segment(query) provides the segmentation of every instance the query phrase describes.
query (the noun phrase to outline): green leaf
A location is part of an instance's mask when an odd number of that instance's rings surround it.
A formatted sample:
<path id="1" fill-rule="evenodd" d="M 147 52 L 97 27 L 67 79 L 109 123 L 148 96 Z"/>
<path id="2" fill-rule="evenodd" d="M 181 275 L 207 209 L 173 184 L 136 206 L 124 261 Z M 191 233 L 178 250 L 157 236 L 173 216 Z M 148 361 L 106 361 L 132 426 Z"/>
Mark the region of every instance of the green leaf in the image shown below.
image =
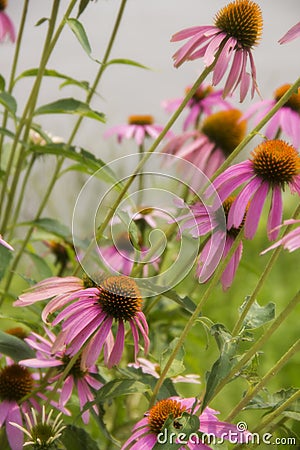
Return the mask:
<path id="1" fill-rule="evenodd" d="M 13 133 L 9 130 L 5 128 L 1 127 L 0 128 L 0 134 L 5 135 L 11 138 L 12 139 L 14 139 L 15 135 L 14 133 Z"/>
<path id="2" fill-rule="evenodd" d="M 106 65 L 106 66 L 116 64 L 120 64 L 133 66 L 148 70 L 152 70 L 150 68 L 144 65 L 133 60 L 129 59 L 117 58 L 119 59 L 114 59 L 107 62 Z"/>
<path id="3" fill-rule="evenodd" d="M 184 372 L 185 368 L 183 361 L 185 353 L 184 348 L 182 345 L 180 349 L 177 353 L 176 356 L 171 365 L 167 373 L 168 378 L 169 377 L 173 377 L 178 375 Z M 178 342 L 179 338 L 175 338 L 162 353 L 160 360 L 161 371 L 162 370 L 164 370 L 166 364 L 170 356 Z"/>
<path id="4" fill-rule="evenodd" d="M 275 304 L 271 302 L 264 306 L 260 306 L 256 300 L 251 306 L 244 320 L 243 324 L 246 329 L 255 329 L 260 327 L 264 325 L 275 318 Z M 249 298 L 248 296 L 239 309 L 240 313 L 243 311 L 247 304 Z"/>
<path id="5" fill-rule="evenodd" d="M 0 74 L 0 91 L 3 91 L 5 88 L 5 81 L 4 77 Z"/>
<path id="6" fill-rule="evenodd" d="M 4 91 L 0 93 L 0 103 L 3 104 L 6 109 L 14 116 L 15 116 L 17 108 L 17 103 L 15 99 L 12 95 L 7 92 Z"/>
<path id="7" fill-rule="evenodd" d="M 196 308 L 196 306 L 194 302 L 187 296 L 183 297 L 180 297 L 174 290 L 170 290 L 163 293 L 164 296 L 172 300 L 182 307 L 183 308 L 190 313 L 193 313 Z"/>
<path id="8" fill-rule="evenodd" d="M 234 364 L 236 359 L 236 352 L 239 339 L 231 336 L 231 335 L 222 324 L 216 324 L 211 327 L 210 333 L 214 336 L 218 346 L 220 353 L 220 355 L 213 365 L 211 371 L 207 373 L 207 382 L 205 395 L 201 407 L 202 411 L 208 404 L 214 393 L 216 388 L 220 382 L 222 380 L 227 376 Z"/>
<path id="9" fill-rule="evenodd" d="M 12 256 L 12 251 L 2 245 L 0 245 L 0 280 L 3 278 L 7 268 L 13 255 Z"/>
<path id="10" fill-rule="evenodd" d="M 51 144 L 44 146 L 31 146 L 30 151 L 43 154 L 51 154 L 59 156 L 63 156 L 69 159 L 79 162 L 80 166 L 82 166 L 77 169 L 89 174 L 93 174 L 102 180 L 106 182 L 114 185 L 117 190 L 121 190 L 122 184 L 114 173 L 107 165 L 107 164 L 100 159 L 96 158 L 93 154 L 81 148 L 78 153 L 77 148 L 68 146 L 64 144 L 60 143 L 61 144 Z"/>
<path id="11" fill-rule="evenodd" d="M 49 266 L 45 260 L 36 254 L 28 251 L 26 251 L 26 253 L 32 260 L 38 272 L 42 279 L 52 277 L 53 275 L 51 268 Z"/>
<path id="12" fill-rule="evenodd" d="M 39 26 L 47 21 L 49 21 L 49 18 L 44 17 L 40 19 L 36 22 L 35 26 Z"/>
<path id="13" fill-rule="evenodd" d="M 269 409 L 273 410 L 279 407 L 283 403 L 287 400 L 299 390 L 293 387 L 286 389 L 282 389 L 272 394 L 266 391 L 265 390 L 264 395 L 258 395 L 252 398 L 248 405 L 243 409 Z M 300 413 L 300 406 L 299 402 L 295 401 L 295 402 L 288 406 L 287 410 L 296 412 Z"/>
<path id="14" fill-rule="evenodd" d="M 80 43 L 85 52 L 90 56 L 91 54 L 91 49 L 87 35 L 83 26 L 77 19 L 67 19 L 66 21 L 70 28 L 73 32 Z"/>
<path id="15" fill-rule="evenodd" d="M 45 69 L 43 76 L 46 77 L 53 77 L 65 80 L 64 83 L 62 83 L 60 87 L 62 87 L 68 84 L 77 86 L 84 89 L 85 91 L 89 91 L 89 83 L 86 81 L 79 81 L 69 76 L 52 69 Z M 16 78 L 15 82 L 16 82 L 23 78 L 37 76 L 38 72 L 38 68 L 32 68 L 34 69 L 29 69 L 23 72 Z"/>
<path id="16" fill-rule="evenodd" d="M 103 386 L 97 393 L 96 398 L 96 402 L 101 403 L 112 399 L 113 398 L 125 395 L 140 393 L 144 394 L 149 388 L 147 389 L 144 383 L 131 379 L 114 379 Z"/>
<path id="17" fill-rule="evenodd" d="M 78 8 L 77 19 L 82 14 L 89 3 L 90 0 L 81 0 Z"/>
<path id="18" fill-rule="evenodd" d="M 52 114 L 76 114 L 80 116 L 85 117 L 91 118 L 99 121 L 105 123 L 105 115 L 100 112 L 92 110 L 89 105 L 73 98 L 63 98 L 65 99 L 60 99 L 54 102 L 44 105 L 40 107 L 35 111 L 35 115 Z"/>
<path id="19" fill-rule="evenodd" d="M 33 358 L 35 355 L 34 351 L 21 339 L 7 333 L 0 331 L 0 352 L 10 357 L 17 362 L 21 360 L 26 359 Z"/>
<path id="20" fill-rule="evenodd" d="M 71 237 L 71 232 L 67 226 L 63 224 L 61 224 L 58 220 L 50 218 L 41 218 L 39 219 L 31 222 L 31 224 L 47 232 L 62 238 L 67 239 Z"/>
<path id="21" fill-rule="evenodd" d="M 98 444 L 97 444 L 83 428 L 80 428 L 73 425 L 67 425 L 63 432 L 62 436 L 60 437 L 60 441 L 64 444 L 66 449 L 79 450 L 99 450 Z"/>

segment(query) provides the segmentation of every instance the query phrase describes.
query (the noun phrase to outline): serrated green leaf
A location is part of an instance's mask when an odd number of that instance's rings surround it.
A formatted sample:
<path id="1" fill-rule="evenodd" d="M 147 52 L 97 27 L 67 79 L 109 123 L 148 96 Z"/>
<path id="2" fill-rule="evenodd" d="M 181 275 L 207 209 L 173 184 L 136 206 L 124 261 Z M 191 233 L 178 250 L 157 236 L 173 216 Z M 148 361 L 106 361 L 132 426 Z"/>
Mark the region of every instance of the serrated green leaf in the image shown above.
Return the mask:
<path id="1" fill-rule="evenodd" d="M 283 403 L 287 400 L 299 390 L 295 388 L 289 388 L 287 389 L 282 389 L 272 394 L 266 391 L 262 394 L 257 395 L 252 398 L 248 404 L 244 409 L 270 409 L 272 410 L 277 408 Z M 299 402 L 295 402 L 288 406 L 288 411 L 300 412 L 300 406 Z"/>
<path id="2" fill-rule="evenodd" d="M 12 95 L 7 92 L 4 91 L 0 93 L 0 103 L 13 115 L 11 116 L 15 116 L 17 108 L 17 103 L 15 99 Z"/>
<path id="3" fill-rule="evenodd" d="M 184 364 L 183 363 L 185 353 L 184 348 L 182 345 L 180 349 L 177 353 L 176 356 L 171 365 L 167 373 L 168 378 L 169 377 L 173 377 L 178 375 L 184 372 L 185 368 Z M 164 370 L 166 364 L 170 356 L 178 342 L 179 338 L 175 338 L 161 354 L 160 363 L 161 370 Z"/>
<path id="4" fill-rule="evenodd" d="M 144 69 L 148 70 L 152 70 L 150 68 L 142 64 L 130 59 L 118 58 L 117 59 L 113 59 L 107 62 L 106 65 L 106 66 L 116 64 L 120 64 L 133 66 Z"/>
<path id="5" fill-rule="evenodd" d="M 60 437 L 60 441 L 64 444 L 66 449 L 79 450 L 99 450 L 98 444 L 94 441 L 86 431 L 82 428 L 77 427 L 73 425 L 67 425 L 63 432 L 62 436 Z"/>
<path id="6" fill-rule="evenodd" d="M 66 21 L 70 28 L 73 32 L 80 43 L 85 52 L 90 56 L 91 54 L 91 49 L 87 35 L 83 26 L 79 20 L 75 19 L 67 19 Z"/>
<path id="7" fill-rule="evenodd" d="M 11 250 L 10 250 L 2 245 L 0 245 L 0 280 L 2 279 L 4 275 L 12 257 L 13 256 Z"/>
<path id="8" fill-rule="evenodd" d="M 12 335 L 0 331 L 0 352 L 10 357 L 17 362 L 21 360 L 26 359 L 33 358 L 35 355 L 34 351 L 22 340 Z"/>
<path id="9" fill-rule="evenodd" d="M 60 99 L 54 102 L 44 105 L 36 109 L 35 115 L 52 114 L 75 114 L 80 116 L 94 119 L 103 123 L 105 123 L 105 115 L 101 112 L 96 111 L 91 109 L 88 104 L 80 101 L 73 98 L 63 98 L 65 99 Z"/>
<path id="10" fill-rule="evenodd" d="M 26 253 L 32 260 L 39 274 L 42 279 L 51 277 L 53 274 L 51 269 L 45 260 L 38 255 L 34 253 L 27 251 L 26 252 Z"/>
<path id="11" fill-rule="evenodd" d="M 96 398 L 96 402 L 101 403 L 116 397 L 133 394 L 140 393 L 144 394 L 147 390 L 146 385 L 138 381 L 131 379 L 114 379 L 103 386 L 97 393 Z"/>
<path id="12" fill-rule="evenodd" d="M 245 329 L 255 329 L 260 327 L 264 325 L 275 318 L 275 304 L 271 302 L 264 306 L 260 306 L 256 300 L 251 306 L 244 320 L 243 324 Z M 243 311 L 247 304 L 248 298 L 246 299 L 240 308 L 240 313 Z"/>
<path id="13" fill-rule="evenodd" d="M 236 359 L 236 355 L 237 347 L 239 341 L 236 337 L 232 337 L 231 335 L 222 324 L 216 324 L 211 327 L 210 333 L 214 336 L 218 346 L 220 353 L 220 355 L 213 365 L 211 371 L 207 373 L 207 379 L 206 390 L 204 398 L 201 407 L 202 410 L 207 406 L 221 380 L 223 380 L 228 374 L 232 368 L 235 363 Z"/>

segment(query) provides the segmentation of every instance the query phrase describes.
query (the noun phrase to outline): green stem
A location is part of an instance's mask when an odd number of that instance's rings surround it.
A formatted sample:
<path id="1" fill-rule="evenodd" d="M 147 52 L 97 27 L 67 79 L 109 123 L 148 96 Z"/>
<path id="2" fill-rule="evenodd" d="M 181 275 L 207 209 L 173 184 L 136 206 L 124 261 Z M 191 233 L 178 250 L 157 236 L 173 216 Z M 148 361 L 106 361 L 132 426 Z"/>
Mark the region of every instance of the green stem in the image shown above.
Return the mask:
<path id="1" fill-rule="evenodd" d="M 179 350 L 181 349 L 186 338 L 191 329 L 198 318 L 201 311 L 204 305 L 209 298 L 212 293 L 222 274 L 228 263 L 232 257 L 243 237 L 243 230 L 241 230 L 235 240 L 233 244 L 225 258 L 221 261 L 219 265 L 211 279 L 209 284 L 200 301 L 195 310 L 189 319 L 184 328 L 179 338 L 177 343 L 169 357 L 164 368 L 161 373 L 161 375 L 156 384 L 153 390 L 153 393 L 151 398 L 150 407 L 153 405 L 161 387 L 166 376 Z"/>
<path id="2" fill-rule="evenodd" d="M 107 214 L 104 220 L 99 227 L 97 231 L 96 238 L 97 240 L 101 238 L 105 229 L 109 223 L 117 208 L 135 179 L 167 133 L 176 121 L 189 101 L 195 93 L 197 89 L 211 71 L 215 64 L 216 59 L 213 64 L 205 69 L 198 78 L 191 89 L 187 94 L 178 108 L 169 120 L 164 128 L 155 140 L 136 167 L 134 171 L 125 184 L 114 203 Z M 74 275 L 77 274 L 85 260 L 89 255 L 94 245 L 92 241 L 83 258 L 74 271 Z"/>
<path id="3" fill-rule="evenodd" d="M 221 381 L 216 389 L 214 394 L 212 398 L 214 398 L 233 377 L 242 369 L 263 346 L 280 326 L 284 322 L 288 316 L 300 302 L 300 291 L 296 295 L 286 307 L 274 321 L 266 331 L 254 344 L 232 369 L 226 377 Z"/>
<path id="4" fill-rule="evenodd" d="M 38 72 L 28 100 L 24 109 L 23 114 L 16 132 L 11 151 L 11 161 L 13 161 L 19 146 L 18 147 L 20 137 L 24 127 L 25 127 L 23 138 L 24 143 L 28 137 L 33 116 L 35 107 L 37 100 L 40 87 L 48 59 L 50 55 L 49 48 L 55 25 L 59 7 L 60 0 L 54 0 L 50 19 L 40 64 Z M 16 165 L 15 173 L 12 182 L 7 201 L 7 204 L 3 221 L 1 226 L 1 230 L 5 230 L 11 214 L 13 202 L 21 172 L 23 168 L 23 164 L 26 157 L 26 153 L 22 145 L 19 151 L 19 156 Z M 3 193 L 6 187 L 4 184 L 3 189 Z"/>
<path id="5" fill-rule="evenodd" d="M 258 294 L 263 286 L 265 281 L 272 269 L 277 260 L 282 249 L 280 245 L 272 254 L 264 270 L 259 279 L 255 288 L 247 302 L 243 310 L 232 331 L 232 335 L 237 335 L 243 324 L 244 320 L 255 300 Z M 292 217 L 296 219 L 300 212 L 300 206 L 299 204 Z M 289 225 L 285 230 L 283 237 L 289 232 L 293 225 Z"/>
<path id="6" fill-rule="evenodd" d="M 259 391 L 269 382 L 269 380 L 276 376 L 276 375 L 284 366 L 295 354 L 300 348 L 300 338 L 294 344 L 277 362 L 264 376 L 260 381 L 260 382 L 255 385 L 255 387 L 250 389 L 249 391 L 235 407 L 229 414 L 224 421 L 231 422 L 236 415 L 240 412 Z"/>
<path id="7" fill-rule="evenodd" d="M 235 149 L 226 159 L 225 161 L 211 177 L 211 181 L 215 180 L 231 163 L 239 154 L 244 148 L 258 133 L 261 129 L 288 100 L 291 96 L 297 90 L 300 85 L 300 77 L 295 82 L 278 101 L 268 113 L 264 117 L 257 125 L 242 141 Z"/>
<path id="8" fill-rule="evenodd" d="M 22 14 L 16 44 L 12 66 L 10 76 L 9 85 L 7 91 L 9 93 L 11 93 L 13 89 L 16 71 L 20 50 L 27 14 L 29 0 L 25 0 L 24 2 Z M 7 166 L 6 171 L 4 178 L 3 185 L 6 186 L 8 181 L 9 174 L 10 174 L 13 161 L 13 158 L 10 158 Z M 2 124 L 2 128 L 6 128 L 8 117 L 8 112 L 9 111 L 5 110 L 3 116 Z M 0 136 L 0 165 L 1 167 L 2 151 L 3 143 L 4 139 L 4 135 L 2 133 Z M 2 205 L 4 197 L 6 191 L 4 187 L 1 193 L 0 204 L 0 210 L 2 210 Z"/>
<path id="9" fill-rule="evenodd" d="M 104 71 L 107 62 L 109 58 L 110 54 L 121 20 L 127 0 L 122 0 L 115 23 L 103 60 L 103 62 L 97 74 L 91 90 L 87 96 L 86 103 L 89 104 L 96 90 L 98 84 Z M 56 181 L 65 158 L 61 157 L 58 160 L 54 172 L 42 201 L 35 217 L 34 221 L 38 220 L 42 213 L 46 205 Z M 18 265 L 24 250 L 25 249 L 34 229 L 34 224 L 29 229 L 15 258 L 6 282 L 5 291 L 6 293 L 10 286 L 13 276 L 14 271 Z M 64 17 L 53 39 L 56 43 L 59 35 L 58 31 L 61 31 L 66 19 L 71 12 L 71 5 L 73 8 L 77 0 L 73 0 Z M 77 121 L 66 145 L 70 146 L 77 132 L 82 121 L 82 116 Z M 2 304 L 4 297 L 0 301 L 0 305 Z"/>
<path id="10" fill-rule="evenodd" d="M 144 186 L 143 174 L 141 170 L 141 173 L 139 174 L 138 185 L 137 200 L 137 204 L 138 206 L 142 205 L 143 192 Z M 144 152 L 144 145 L 142 144 L 140 145 L 139 146 L 139 152 L 140 162 L 142 161 Z"/>

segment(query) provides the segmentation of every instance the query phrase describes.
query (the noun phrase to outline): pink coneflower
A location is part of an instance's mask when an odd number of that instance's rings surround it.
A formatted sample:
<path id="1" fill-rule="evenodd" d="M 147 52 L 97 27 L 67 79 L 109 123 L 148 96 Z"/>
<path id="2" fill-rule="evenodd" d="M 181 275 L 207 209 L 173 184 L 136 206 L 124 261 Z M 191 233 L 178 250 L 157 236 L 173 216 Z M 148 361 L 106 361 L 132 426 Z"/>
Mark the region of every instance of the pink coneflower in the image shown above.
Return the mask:
<path id="1" fill-rule="evenodd" d="M 256 147 L 252 153 L 252 159 L 234 165 L 230 167 L 217 177 L 214 183 L 214 188 L 217 189 L 221 199 L 227 198 L 233 191 L 245 183 L 245 185 L 241 191 L 237 196 L 230 209 L 228 216 L 228 227 L 238 228 L 244 219 L 244 215 L 247 207 L 250 201 L 249 209 L 245 221 L 245 238 L 252 239 L 257 229 L 259 219 L 269 190 L 272 196 L 270 210 L 267 225 L 267 231 L 269 239 L 273 240 L 277 238 L 279 230 L 275 228 L 282 222 L 282 192 L 287 184 L 292 192 L 300 194 L 300 156 L 294 147 L 281 140 L 272 140 L 264 142 Z"/>
<path id="2" fill-rule="evenodd" d="M 0 0 L 0 42 L 4 41 L 6 37 L 13 42 L 15 42 L 15 31 L 14 26 L 11 20 L 8 16 L 4 11 L 6 9 L 7 5 L 7 0 Z"/>
<path id="3" fill-rule="evenodd" d="M 289 251 L 290 252 L 292 252 L 300 248 L 300 226 L 293 230 L 288 233 L 282 238 L 262 252 L 261 253 L 261 254 L 265 254 L 267 252 L 280 246 L 281 245 L 285 249 Z M 285 220 L 282 225 L 283 226 L 296 224 L 300 224 L 300 220 L 290 219 L 289 220 Z"/>
<path id="4" fill-rule="evenodd" d="M 53 349 L 59 349 L 62 345 L 66 344 L 68 348 L 66 354 L 71 357 L 76 354 L 86 345 L 82 353 L 82 365 L 88 367 L 95 363 L 101 351 L 104 344 L 106 344 L 104 351 L 104 360 L 109 368 L 119 363 L 123 353 L 125 333 L 125 322 L 129 322 L 134 342 L 134 354 L 135 360 L 139 349 L 139 331 L 143 337 L 145 354 L 149 349 L 148 325 L 141 308 L 142 303 L 141 294 L 137 285 L 133 279 L 123 276 L 109 276 L 97 287 L 86 289 L 75 293 L 72 297 L 76 302 L 66 307 L 53 321 L 54 326 L 62 321 L 62 331 L 58 337 Z M 115 343 L 111 332 L 114 321 L 117 325 Z"/>
<path id="5" fill-rule="evenodd" d="M 208 85 L 202 84 L 190 100 L 187 105 L 189 112 L 184 122 L 183 126 L 183 130 L 186 131 L 190 126 L 197 127 L 200 121 L 202 114 L 207 116 L 212 114 L 213 108 L 228 109 L 232 107 L 222 98 L 222 90 L 215 91 L 212 86 Z M 168 112 L 172 113 L 178 109 L 184 98 L 183 97 L 178 99 L 168 100 L 164 100 L 162 103 L 163 108 Z M 186 93 L 190 92 L 191 87 L 190 86 L 186 89 Z"/>
<path id="6" fill-rule="evenodd" d="M 12 251 L 15 249 L 3 239 L 2 240 L 2 236 L 0 233 L 0 245 L 2 245 Z"/>
<path id="7" fill-rule="evenodd" d="M 262 32 L 262 16 L 260 7 L 255 3 L 250 0 L 237 0 L 230 3 L 217 12 L 215 19 L 215 26 L 195 26 L 191 28 L 185 29 L 173 35 L 171 41 L 180 41 L 186 39 L 190 39 L 173 55 L 175 68 L 179 66 L 186 61 L 203 57 L 206 68 L 213 63 L 218 52 L 219 52 L 217 60 L 213 70 L 213 75 L 212 84 L 215 86 L 220 82 L 230 64 L 231 59 L 233 58 L 229 74 L 227 78 L 223 92 L 224 97 L 234 92 L 240 84 L 240 101 L 243 101 L 248 91 L 251 79 L 252 77 L 252 84 L 251 95 L 254 96 L 255 89 L 258 92 L 256 80 L 256 71 L 251 50 L 259 42 Z M 251 77 L 247 70 L 247 62 L 250 61 Z"/>
<path id="8" fill-rule="evenodd" d="M 53 383 L 61 377 L 61 374 L 69 362 L 71 358 L 65 354 L 65 349 L 53 353 L 52 348 L 57 337 L 51 331 L 45 328 L 48 339 L 41 336 L 33 332 L 25 340 L 29 346 L 36 351 L 36 358 L 28 359 L 20 361 L 19 364 L 23 366 L 42 369 L 52 367 L 57 368 L 58 373 L 50 378 L 48 383 Z M 60 406 L 64 407 L 69 400 L 76 386 L 81 411 L 86 403 L 94 400 L 94 395 L 90 388 L 97 390 L 104 385 L 93 376 L 99 373 L 95 365 L 87 366 L 82 366 L 80 355 L 77 360 L 64 380 L 60 395 Z M 89 410 L 82 412 L 83 423 L 88 423 L 89 419 Z M 95 411 L 98 415 L 98 407 L 94 406 Z"/>
<path id="9" fill-rule="evenodd" d="M 180 426 L 179 422 L 183 415 L 190 416 L 199 410 L 201 404 L 194 398 L 189 398 L 171 397 L 157 402 L 133 428 L 131 437 L 126 441 L 121 450 L 129 449 L 134 450 L 150 450 L 154 448 L 156 444 L 176 444 L 176 435 L 171 436 L 167 429 L 162 433 L 164 426 L 168 420 L 176 429 Z M 184 450 L 186 447 L 190 449 L 208 450 L 212 448 L 205 444 L 205 436 L 201 439 L 201 433 L 209 434 L 215 436 L 215 438 L 222 437 L 229 440 L 232 432 L 234 434 L 236 443 L 251 442 L 251 434 L 247 431 L 239 431 L 235 425 L 225 422 L 221 422 L 215 416 L 220 413 L 213 409 L 206 407 L 199 417 L 199 428 L 189 435 L 185 436 L 184 443 L 179 441 L 180 444 L 186 444 L 179 447 L 179 450 Z"/>
<path id="10" fill-rule="evenodd" d="M 281 132 L 285 133 L 290 138 L 293 145 L 297 148 L 300 146 L 300 89 L 299 87 L 297 93 L 293 93 L 286 103 L 278 110 L 268 122 L 266 129 L 265 134 L 268 139 L 273 139 L 278 137 Z M 264 100 L 251 106 L 242 117 L 246 119 L 255 116 L 254 125 L 255 125 L 271 110 L 276 103 L 287 91 L 291 86 L 291 84 L 285 84 L 277 89 L 274 94 L 274 99 L 270 100 Z"/>
<path id="11" fill-rule="evenodd" d="M 69 276 L 67 277 L 51 277 L 44 280 L 31 287 L 14 302 L 12 306 L 20 306 L 22 307 L 31 305 L 39 301 L 45 300 L 54 297 L 46 306 L 43 311 L 42 316 L 43 320 L 46 321 L 48 315 L 54 312 L 71 301 L 70 296 L 73 300 L 75 292 L 81 292 L 84 288 L 89 288 L 97 284 L 87 276 L 83 276 L 83 280 L 77 277 Z"/>
<path id="12" fill-rule="evenodd" d="M 227 223 L 228 215 L 231 206 L 234 201 L 235 197 L 228 197 L 220 207 L 219 205 L 210 207 L 199 202 L 188 206 L 192 212 L 176 219 L 185 221 L 180 227 L 181 232 L 186 229 L 190 230 L 191 235 L 196 238 L 207 235 L 208 237 L 200 254 L 197 267 L 197 275 L 200 279 L 204 277 L 207 270 L 212 267 L 216 268 L 220 260 L 225 258 L 230 250 L 240 230 L 244 223 L 245 217 L 239 228 L 232 227 L 228 228 Z M 221 283 L 224 290 L 228 289 L 232 283 L 242 256 L 243 246 L 241 241 L 228 263 L 221 276 Z M 222 250 L 222 244 L 224 247 Z"/>
<path id="13" fill-rule="evenodd" d="M 141 357 L 137 359 L 136 363 L 129 363 L 127 367 L 132 367 L 136 369 L 141 369 L 143 373 L 151 375 L 157 379 L 160 377 L 161 369 L 159 364 L 153 363 L 147 359 Z M 187 383 L 198 384 L 202 383 L 199 380 L 200 376 L 195 374 L 189 374 L 185 375 L 179 375 L 171 378 L 173 383 Z"/>
<path id="14" fill-rule="evenodd" d="M 23 432 L 14 428 L 10 422 L 14 422 L 21 426 L 23 422 L 22 414 L 30 410 L 30 404 L 35 408 L 39 409 L 38 403 L 34 398 L 30 396 L 31 392 L 35 389 L 35 384 L 34 375 L 26 368 L 10 360 L 9 364 L 0 369 L 0 428 L 5 424 L 7 439 L 12 449 L 17 450 L 22 450 L 23 446 Z M 23 397 L 29 397 L 26 401 L 20 403 Z"/>
<path id="15" fill-rule="evenodd" d="M 109 137 L 115 134 L 117 135 L 118 142 L 121 143 L 123 139 L 135 139 L 138 146 L 142 146 L 146 138 L 149 137 L 156 139 L 162 131 L 164 127 L 160 125 L 154 123 L 154 118 L 150 115 L 133 115 L 128 117 L 128 124 L 124 124 L 115 126 L 109 129 L 104 133 L 104 137 Z M 173 134 L 170 130 L 167 134 L 167 136 L 172 136 Z"/>
<path id="16" fill-rule="evenodd" d="M 288 31 L 278 42 L 281 44 L 287 43 L 299 37 L 300 35 L 300 22 L 299 22 L 290 29 Z"/>
<path id="17" fill-rule="evenodd" d="M 149 263 L 153 266 L 156 271 L 158 270 L 159 257 L 154 255 L 146 264 L 142 261 L 146 259 L 149 249 L 141 244 L 140 249 L 135 249 L 135 248 L 130 240 L 128 233 L 124 232 L 119 234 L 114 241 L 113 245 L 103 247 L 99 247 L 99 252 L 102 259 L 108 267 L 110 271 L 128 276 L 130 275 L 135 263 L 143 264 L 143 274 L 147 277 L 148 273 Z"/>
<path id="18" fill-rule="evenodd" d="M 173 154 L 180 158 L 186 159 L 197 167 L 208 177 L 212 176 L 213 174 L 243 139 L 246 132 L 246 120 L 241 120 L 242 112 L 236 109 L 231 109 L 224 111 L 220 111 L 211 115 L 205 119 L 199 131 L 188 131 L 170 140 L 163 149 L 162 152 Z"/>

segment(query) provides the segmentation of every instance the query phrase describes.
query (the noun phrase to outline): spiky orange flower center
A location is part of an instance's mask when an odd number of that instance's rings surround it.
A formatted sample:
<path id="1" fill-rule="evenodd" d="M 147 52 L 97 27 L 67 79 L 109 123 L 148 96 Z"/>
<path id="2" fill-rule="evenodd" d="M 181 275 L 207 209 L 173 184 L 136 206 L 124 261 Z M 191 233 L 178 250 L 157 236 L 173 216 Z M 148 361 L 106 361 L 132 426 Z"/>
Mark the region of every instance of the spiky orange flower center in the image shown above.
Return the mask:
<path id="1" fill-rule="evenodd" d="M 103 281 L 99 287 L 99 302 L 104 312 L 117 320 L 122 320 L 126 321 L 135 317 L 137 313 L 141 311 L 142 300 L 140 291 L 135 281 L 129 277 L 123 276 L 110 276 Z"/>
<path id="2" fill-rule="evenodd" d="M 300 172 L 300 157 L 296 149 L 292 146 L 281 140 L 270 140 L 264 142 L 255 148 L 252 153 L 252 157 L 254 172 L 265 181 L 282 186 L 286 183 L 291 182 L 296 175 Z"/>
<path id="3" fill-rule="evenodd" d="M 181 417 L 182 413 L 186 410 L 186 407 L 181 405 L 179 402 L 171 399 L 166 399 L 158 402 L 150 409 L 148 417 L 148 423 L 151 431 L 157 434 L 162 430 L 164 424 L 168 417 L 172 415 L 174 419 Z"/>
<path id="4" fill-rule="evenodd" d="M 149 115 L 130 115 L 128 119 L 128 124 L 133 125 L 152 125 L 154 121 L 154 120 L 153 116 Z"/>
<path id="5" fill-rule="evenodd" d="M 7 0 L 0 0 L 0 11 L 2 11 L 6 9 L 7 5 Z"/>
<path id="6" fill-rule="evenodd" d="M 224 31 L 227 35 L 236 39 L 242 47 L 250 48 L 258 44 L 262 34 L 263 22 L 261 10 L 259 6 L 254 2 L 250 0 L 237 0 L 230 3 L 218 11 L 215 17 L 215 24 L 220 30 Z"/>
<path id="7" fill-rule="evenodd" d="M 12 364 L 14 365 L 7 366 L 2 369 L 0 373 L 0 396 L 1 400 L 11 400 L 18 401 L 31 392 L 33 387 L 33 379 L 28 369 L 17 364 Z"/>
<path id="8" fill-rule="evenodd" d="M 194 95 L 193 94 L 193 99 L 197 102 L 199 102 L 205 98 L 213 92 L 213 88 L 212 86 L 202 87 L 200 86 L 196 91 Z M 185 92 L 186 94 L 190 92 L 191 88 L 189 87 L 188 86 L 185 90 Z"/>
<path id="9" fill-rule="evenodd" d="M 283 106 L 288 107 L 297 112 L 300 113 L 300 88 L 298 88 L 297 93 L 293 93 L 286 103 Z M 276 101 L 277 102 L 287 91 L 291 86 L 291 84 L 285 84 L 277 89 L 274 93 L 274 97 Z"/>
<path id="10" fill-rule="evenodd" d="M 230 110 L 222 111 L 212 114 L 204 120 L 201 131 L 214 143 L 221 149 L 226 157 L 231 153 L 242 140 L 244 138 L 246 131 L 246 121 L 240 121 L 242 113 L 236 109 L 232 109 Z"/>

